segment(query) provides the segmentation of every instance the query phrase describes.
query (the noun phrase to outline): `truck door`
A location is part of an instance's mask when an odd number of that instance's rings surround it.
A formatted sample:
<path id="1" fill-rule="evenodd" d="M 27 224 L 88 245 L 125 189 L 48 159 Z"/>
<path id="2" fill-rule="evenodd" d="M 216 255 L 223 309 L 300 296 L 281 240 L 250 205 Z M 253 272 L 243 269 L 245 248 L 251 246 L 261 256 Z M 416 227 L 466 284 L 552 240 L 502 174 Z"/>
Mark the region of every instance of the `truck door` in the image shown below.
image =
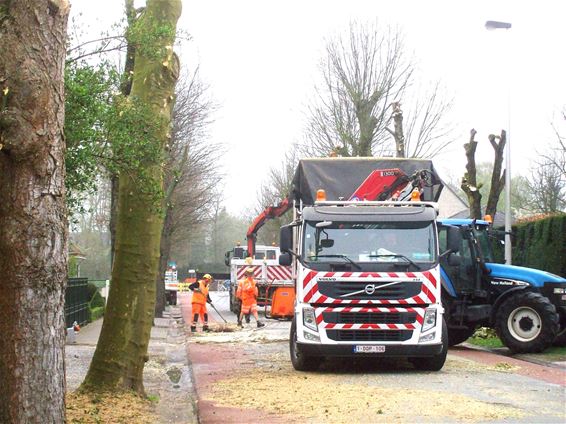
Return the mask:
<path id="1" fill-rule="evenodd" d="M 442 268 L 449 278 L 455 290 L 458 295 L 463 294 L 473 293 L 476 286 L 476 280 L 477 276 L 476 267 L 476 261 L 474 260 L 473 247 L 468 233 L 464 233 L 462 239 L 459 252 L 451 254 L 455 260 L 449 260 L 448 255 L 442 256 L 440 262 Z M 447 227 L 440 227 L 439 232 L 439 248 L 441 256 L 447 249 Z"/>

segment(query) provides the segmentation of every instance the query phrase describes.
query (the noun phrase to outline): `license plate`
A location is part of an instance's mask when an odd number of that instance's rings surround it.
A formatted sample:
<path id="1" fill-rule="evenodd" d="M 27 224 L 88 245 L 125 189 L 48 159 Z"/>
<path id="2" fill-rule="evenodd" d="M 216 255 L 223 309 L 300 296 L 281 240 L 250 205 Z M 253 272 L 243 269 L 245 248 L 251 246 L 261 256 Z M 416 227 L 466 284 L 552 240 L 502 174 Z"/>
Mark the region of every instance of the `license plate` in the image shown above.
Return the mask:
<path id="1" fill-rule="evenodd" d="M 385 352 L 385 346 L 381 345 L 357 345 L 355 346 L 354 347 L 354 353 L 381 353 Z"/>

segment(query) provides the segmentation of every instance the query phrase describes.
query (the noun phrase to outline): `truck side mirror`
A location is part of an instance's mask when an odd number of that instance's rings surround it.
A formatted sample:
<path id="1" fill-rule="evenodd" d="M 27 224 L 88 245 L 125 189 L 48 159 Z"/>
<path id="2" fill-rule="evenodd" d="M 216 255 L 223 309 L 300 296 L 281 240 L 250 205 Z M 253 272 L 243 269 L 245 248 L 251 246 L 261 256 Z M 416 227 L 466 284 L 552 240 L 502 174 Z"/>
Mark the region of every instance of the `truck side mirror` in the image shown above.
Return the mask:
<path id="1" fill-rule="evenodd" d="M 462 236 L 458 227 L 448 227 L 447 232 L 447 246 L 448 250 L 454 253 L 459 251 L 461 244 L 462 240 Z"/>
<path id="2" fill-rule="evenodd" d="M 230 266 L 230 251 L 229 251 L 225 253 L 225 257 L 224 262 L 226 266 Z"/>
<path id="3" fill-rule="evenodd" d="M 280 249 L 282 253 L 288 252 L 292 249 L 293 245 L 293 227 L 289 225 L 285 225 L 287 226 L 282 226 L 280 230 Z"/>
<path id="4" fill-rule="evenodd" d="M 285 266 L 289 266 L 292 264 L 292 260 L 291 255 L 290 253 L 281 253 L 279 257 L 279 265 Z"/>

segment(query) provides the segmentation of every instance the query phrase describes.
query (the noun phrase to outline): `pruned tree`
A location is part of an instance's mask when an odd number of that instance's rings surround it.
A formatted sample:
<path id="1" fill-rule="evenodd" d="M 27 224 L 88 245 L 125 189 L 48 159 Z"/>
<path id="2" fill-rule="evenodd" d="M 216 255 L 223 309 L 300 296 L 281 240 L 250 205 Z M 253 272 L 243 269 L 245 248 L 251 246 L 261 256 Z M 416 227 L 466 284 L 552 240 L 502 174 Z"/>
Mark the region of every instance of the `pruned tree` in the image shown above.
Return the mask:
<path id="1" fill-rule="evenodd" d="M 489 141 L 494 151 L 494 158 L 493 167 L 491 175 L 491 184 L 486 207 L 486 214 L 495 217 L 495 216 L 500 195 L 505 186 L 505 174 L 506 170 L 502 170 L 502 166 L 504 155 L 504 151 L 507 139 L 506 137 L 506 133 L 503 129 L 499 137 L 491 133 L 488 137 Z"/>
<path id="2" fill-rule="evenodd" d="M 63 423 L 65 419 L 65 393 L 64 348 L 65 338 L 64 297 L 67 275 L 67 226 L 64 178 L 64 69 L 67 24 L 69 5 L 66 0 L 48 0 L 10 1 L 1 0 L 0 5 L 0 37 L 3 53 L 0 57 L 0 332 L 0 423 Z"/>
<path id="3" fill-rule="evenodd" d="M 483 186 L 477 179 L 477 171 L 475 159 L 475 155 L 478 143 L 475 139 L 476 129 L 470 130 L 470 138 L 468 142 L 464 144 L 467 159 L 466 172 L 461 182 L 461 187 L 468 199 L 470 214 L 470 218 L 482 219 L 482 205 L 481 201 L 482 197 L 480 190 Z M 500 136 L 490 134 L 488 138 L 494 151 L 494 160 L 491 172 L 491 181 L 489 189 L 488 200 L 484 213 L 494 216 L 497 210 L 497 206 L 501 192 L 505 185 L 505 170 L 502 171 L 502 165 L 506 140 L 506 133 L 503 129 Z"/>
<path id="4" fill-rule="evenodd" d="M 454 141 L 450 136 L 450 128 L 443 122 L 452 102 L 441 100 L 438 83 L 427 93 L 420 95 L 414 87 L 416 80 L 412 59 L 406 55 L 402 34 L 398 29 L 367 24 L 351 23 L 348 34 L 331 39 L 327 44 L 325 55 L 321 63 L 322 83 L 316 89 L 317 94 L 316 101 L 308 109 L 305 143 L 301 147 L 301 153 L 305 156 L 327 156 L 332 153 L 338 156 L 380 156 L 393 154 L 398 157 L 431 157 Z M 404 130 L 402 103 L 411 105 Z"/>
<path id="5" fill-rule="evenodd" d="M 174 100 L 174 91 L 179 72 L 178 59 L 173 50 L 177 22 L 181 13 L 181 0 L 148 0 L 145 9 L 130 29 L 132 36 L 137 39 L 131 93 L 127 98 L 117 99 L 115 120 L 109 123 L 109 131 L 115 157 L 131 165 L 120 170 L 115 256 L 112 271 L 112 281 L 102 331 L 87 375 L 82 385 L 82 390 L 127 389 L 143 393 L 143 373 L 155 304 L 155 281 L 157 276 L 162 220 L 161 202 L 163 195 L 162 179 L 164 150 L 170 139 L 170 126 Z"/>
<path id="6" fill-rule="evenodd" d="M 468 142 L 464 144 L 467 159 L 466 172 L 461 182 L 461 188 L 467 196 L 470 213 L 470 217 L 479 219 L 482 215 L 481 202 L 482 195 L 480 191 L 482 186 L 477 181 L 475 155 L 478 142 L 474 140 L 477 132 L 474 128 L 470 132 L 470 138 Z"/>

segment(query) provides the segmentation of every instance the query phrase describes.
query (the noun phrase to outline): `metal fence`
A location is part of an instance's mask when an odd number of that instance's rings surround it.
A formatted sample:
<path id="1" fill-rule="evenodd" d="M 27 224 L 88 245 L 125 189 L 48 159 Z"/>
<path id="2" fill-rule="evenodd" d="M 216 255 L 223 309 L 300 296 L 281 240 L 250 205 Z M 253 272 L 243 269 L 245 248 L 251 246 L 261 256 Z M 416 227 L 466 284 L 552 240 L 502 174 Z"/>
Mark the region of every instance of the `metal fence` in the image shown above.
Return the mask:
<path id="1" fill-rule="evenodd" d="M 88 319 L 88 304 L 90 300 L 89 298 L 88 285 L 88 278 L 69 278 L 65 295 L 65 320 L 67 328 L 71 327 L 75 321 L 80 325 L 84 325 Z"/>

